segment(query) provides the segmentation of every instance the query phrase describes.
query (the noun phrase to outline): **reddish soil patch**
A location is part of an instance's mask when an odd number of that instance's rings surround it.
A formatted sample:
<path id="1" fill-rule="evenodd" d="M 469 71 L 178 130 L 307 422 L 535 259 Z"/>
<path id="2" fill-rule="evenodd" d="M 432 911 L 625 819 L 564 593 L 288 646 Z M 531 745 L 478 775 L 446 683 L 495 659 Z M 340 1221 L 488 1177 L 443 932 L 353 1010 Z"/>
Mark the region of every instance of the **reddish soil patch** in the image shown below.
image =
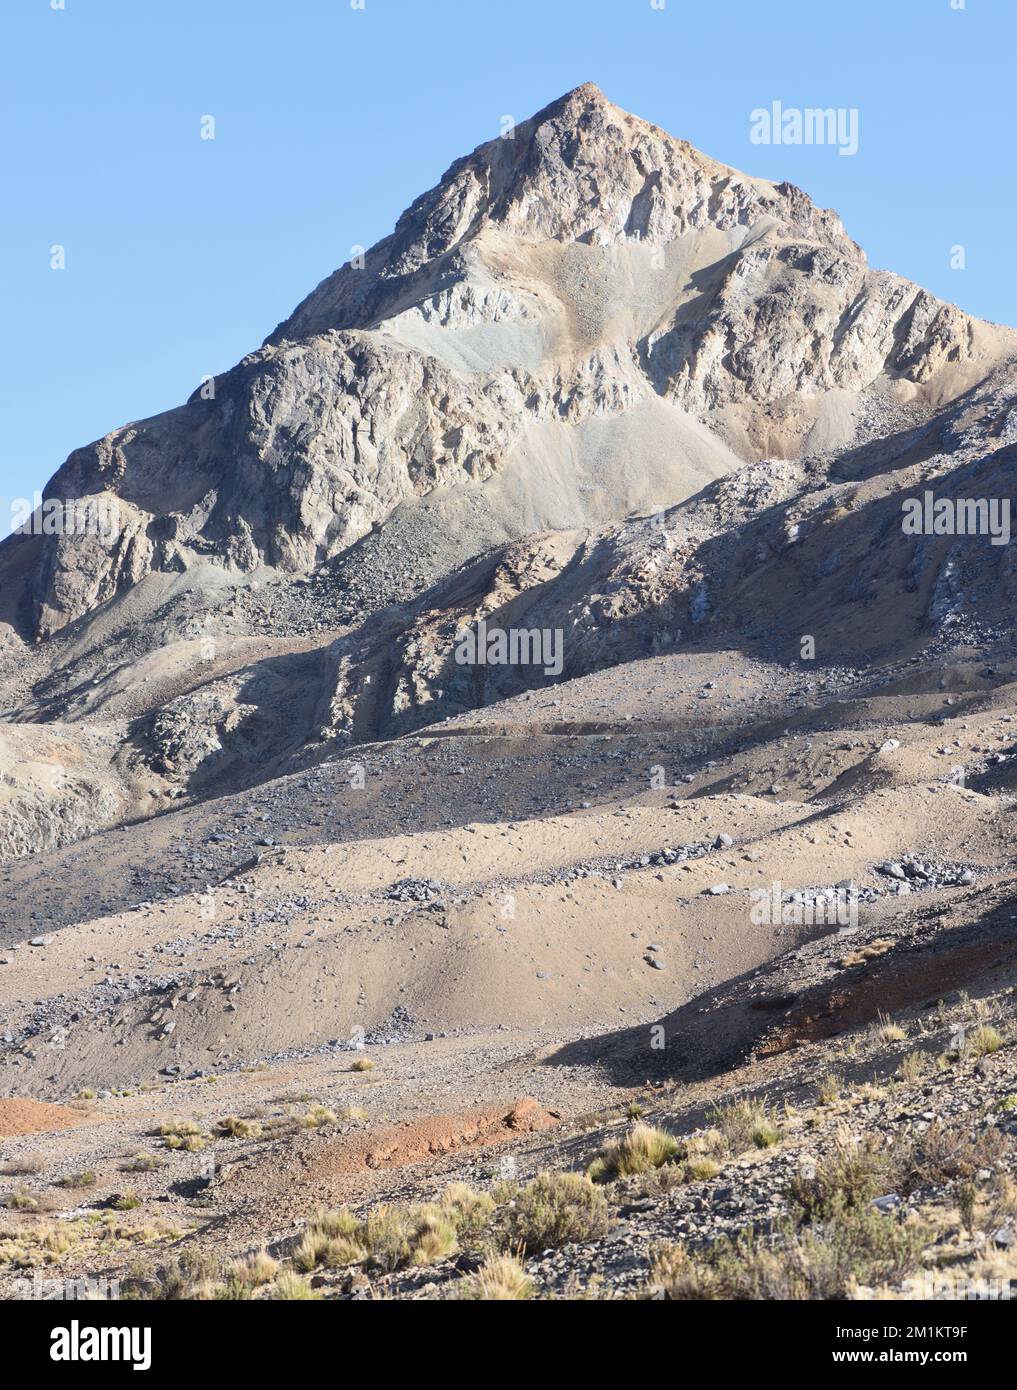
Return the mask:
<path id="1" fill-rule="evenodd" d="M 317 1180 L 351 1173 L 403 1166 L 462 1149 L 505 1142 L 522 1135 L 554 1128 L 560 1123 L 560 1115 L 544 1109 L 531 1097 L 507 1104 L 478 1108 L 456 1114 L 434 1116 L 363 1134 L 347 1135 L 329 1143 L 323 1152 L 303 1156 L 299 1178 Z"/>
<path id="2" fill-rule="evenodd" d="M 25 1099 L 0 1099 L 0 1137 L 13 1137 L 26 1134 L 53 1132 L 88 1122 L 92 1117 L 62 1106 Z"/>

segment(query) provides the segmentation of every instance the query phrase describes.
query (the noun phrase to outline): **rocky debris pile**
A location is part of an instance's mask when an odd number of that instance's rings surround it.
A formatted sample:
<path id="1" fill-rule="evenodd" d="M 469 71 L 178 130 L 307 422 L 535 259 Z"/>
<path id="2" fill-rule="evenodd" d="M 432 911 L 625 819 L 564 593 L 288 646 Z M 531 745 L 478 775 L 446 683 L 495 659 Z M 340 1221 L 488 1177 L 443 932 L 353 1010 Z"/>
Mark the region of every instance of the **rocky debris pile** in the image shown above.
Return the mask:
<path id="1" fill-rule="evenodd" d="M 911 852 L 898 858 L 886 861 L 876 866 L 879 873 L 894 882 L 892 890 L 900 895 L 931 888 L 973 885 L 977 880 L 976 870 L 970 866 L 942 861 L 926 861 Z"/>
<path id="2" fill-rule="evenodd" d="M 400 902 L 431 903 L 448 896 L 451 891 L 447 885 L 436 879 L 411 877 L 401 879 L 391 885 L 384 895 L 387 899 Z"/>
<path id="3" fill-rule="evenodd" d="M 0 1043 L 11 1049 L 20 1049 L 30 1057 L 36 1056 L 31 1043 L 57 1051 L 67 1047 L 74 1026 L 90 1021 L 102 1028 L 113 1026 L 118 1011 L 128 1004 L 147 998 L 164 998 L 181 988 L 185 978 L 178 974 L 158 976 L 132 972 L 121 973 L 118 964 L 107 966 L 105 976 L 83 989 L 53 995 L 35 1004 L 22 1027 L 16 1030 L 7 1027 L 0 1032 Z M 3 1059 L 18 1064 L 16 1056 Z"/>

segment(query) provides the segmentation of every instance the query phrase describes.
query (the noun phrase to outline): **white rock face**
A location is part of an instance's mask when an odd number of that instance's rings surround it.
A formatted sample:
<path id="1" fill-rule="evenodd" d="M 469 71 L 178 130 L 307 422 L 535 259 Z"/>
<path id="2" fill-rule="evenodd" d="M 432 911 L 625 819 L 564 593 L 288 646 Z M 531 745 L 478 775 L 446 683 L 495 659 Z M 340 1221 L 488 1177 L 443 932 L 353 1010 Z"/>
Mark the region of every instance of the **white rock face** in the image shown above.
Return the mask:
<path id="1" fill-rule="evenodd" d="M 894 275 L 871 271 L 833 212 L 817 209 L 800 189 L 744 176 L 615 107 L 588 84 L 460 161 L 401 217 L 392 235 L 323 282 L 258 350 L 216 381 L 213 400 L 198 393 L 176 410 L 120 429 L 71 455 L 49 485 L 49 495 L 65 498 L 114 495 L 121 509 L 115 534 L 14 537 L 0 548 L 0 619 L 28 637 L 50 635 L 155 572 L 183 572 L 205 563 L 244 575 L 264 567 L 297 575 L 333 558 L 417 498 L 438 497 L 447 534 L 464 528 L 475 504 L 491 516 L 499 539 L 615 521 L 635 510 L 675 504 L 748 460 L 786 458 L 851 442 L 860 393 L 878 389 L 895 401 L 942 405 L 982 379 L 1014 346 L 1013 334 L 973 320 Z"/>

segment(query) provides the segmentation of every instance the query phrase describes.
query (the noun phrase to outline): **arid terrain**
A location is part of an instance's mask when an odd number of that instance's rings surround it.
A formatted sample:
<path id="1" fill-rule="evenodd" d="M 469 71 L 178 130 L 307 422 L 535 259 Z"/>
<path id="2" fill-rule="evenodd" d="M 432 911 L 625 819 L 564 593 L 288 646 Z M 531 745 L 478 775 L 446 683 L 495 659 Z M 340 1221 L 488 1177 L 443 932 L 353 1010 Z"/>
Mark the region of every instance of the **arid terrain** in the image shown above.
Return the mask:
<path id="1" fill-rule="evenodd" d="M 745 176 L 615 106 L 588 84 L 456 163 L 378 245 L 325 280 L 257 350 L 179 407 L 74 451 L 45 491 L 60 503 L 103 502 L 115 524 L 10 536 L 0 549 L 0 1299 L 45 1296 L 46 1281 L 79 1281 L 89 1297 L 406 1299 L 881 1298 L 1003 1296 L 1017 1273 L 1017 563 L 1002 534 L 902 526 L 908 499 L 1006 501 L 1017 456 L 1017 333 L 973 318 L 868 261 L 839 221 L 795 187 Z M 462 659 L 464 632 L 539 638 L 538 659 Z"/>

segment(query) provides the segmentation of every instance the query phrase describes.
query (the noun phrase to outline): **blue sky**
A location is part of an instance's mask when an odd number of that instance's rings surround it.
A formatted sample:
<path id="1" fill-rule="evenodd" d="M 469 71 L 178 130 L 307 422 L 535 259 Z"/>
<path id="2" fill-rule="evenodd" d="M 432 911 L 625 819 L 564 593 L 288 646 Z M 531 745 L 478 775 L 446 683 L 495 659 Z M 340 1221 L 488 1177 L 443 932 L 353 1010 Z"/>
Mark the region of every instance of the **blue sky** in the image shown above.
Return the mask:
<path id="1" fill-rule="evenodd" d="M 613 101 L 753 175 L 796 182 L 821 204 L 835 207 L 874 265 L 898 271 L 975 314 L 1017 326 L 1017 280 L 1012 271 L 1017 174 L 1012 110 L 1017 29 L 1015 0 L 854 0 L 667 0 L 662 10 L 647 0 L 365 0 L 361 10 L 346 0 L 63 0 L 4 1 L 0 18 L 0 134 L 3 204 L 0 214 L 0 499 L 29 495 L 49 478 L 69 451 L 118 425 L 179 404 L 206 374 L 223 370 L 258 344 L 313 286 L 361 245 L 386 235 L 400 212 L 459 156 L 497 134 L 503 115 L 522 120 L 572 86 L 595 80 Z M 776 99 L 787 106 L 857 107 L 861 148 L 849 159 L 829 147 L 753 145 L 749 112 Z M 66 270 L 50 269 L 52 245 L 66 247 Z M 967 269 L 950 269 L 950 248 L 965 246 Z M 216 117 L 215 141 L 199 138 L 204 115 Z"/>

